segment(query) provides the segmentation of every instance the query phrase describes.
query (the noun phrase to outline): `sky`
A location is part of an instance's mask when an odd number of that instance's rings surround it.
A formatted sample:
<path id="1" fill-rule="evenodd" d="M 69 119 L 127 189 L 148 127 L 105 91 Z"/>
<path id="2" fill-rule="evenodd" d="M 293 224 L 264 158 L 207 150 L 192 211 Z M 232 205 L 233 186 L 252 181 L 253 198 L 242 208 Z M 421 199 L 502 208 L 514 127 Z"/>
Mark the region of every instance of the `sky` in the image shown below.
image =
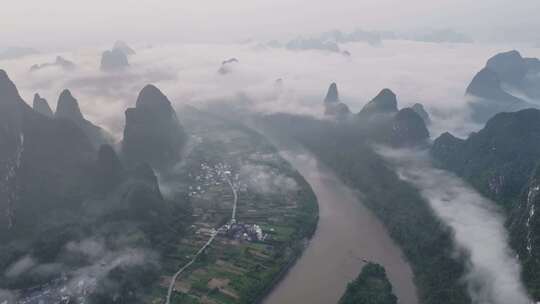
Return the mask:
<path id="1" fill-rule="evenodd" d="M 426 28 L 452 28 L 482 39 L 535 39 L 539 37 L 540 20 L 534 12 L 540 12 L 540 0 L 435 0 L 334 0 L 232 0 L 226 1 L 204 0 L 189 1 L 183 0 L 102 0 L 84 1 L 62 0 L 37 1 L 33 0 L 0 0 L 0 46 L 70 47 L 84 45 L 93 45 L 117 39 L 145 41 L 149 43 L 164 42 L 230 42 L 247 39 L 287 39 L 300 34 L 316 33 L 333 29 L 351 30 L 357 28 L 372 30 L 410 31 Z"/>

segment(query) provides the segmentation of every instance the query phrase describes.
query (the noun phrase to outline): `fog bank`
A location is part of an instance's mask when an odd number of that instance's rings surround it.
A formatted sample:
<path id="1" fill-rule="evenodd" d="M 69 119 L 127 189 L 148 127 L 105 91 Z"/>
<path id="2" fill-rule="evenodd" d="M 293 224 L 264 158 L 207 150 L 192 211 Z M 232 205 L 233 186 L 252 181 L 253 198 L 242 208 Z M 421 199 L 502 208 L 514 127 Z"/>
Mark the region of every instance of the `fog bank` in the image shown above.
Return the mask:
<path id="1" fill-rule="evenodd" d="M 509 46 L 483 46 L 472 44 L 446 44 L 403 41 L 387 41 L 381 46 L 375 47 L 365 43 L 346 43 L 340 47 L 350 52 L 351 56 L 317 50 L 299 51 L 265 47 L 256 43 L 246 44 L 195 44 L 146 46 L 142 44 L 131 44 L 138 53 L 129 57 L 130 67 L 124 71 L 109 73 L 99 70 L 100 53 L 112 46 L 106 45 L 60 53 L 43 53 L 14 60 L 0 60 L 0 68 L 5 69 L 19 88 L 24 99 L 31 104 L 33 94 L 37 92 L 48 100 L 54 110 L 59 93 L 67 87 L 79 101 L 81 108 L 88 119 L 105 127 L 120 137 L 123 129 L 124 109 L 134 104 L 139 90 L 148 83 L 156 84 L 171 100 L 177 106 L 188 104 L 200 107 L 215 103 L 227 103 L 255 111 L 270 112 L 288 112 L 320 116 L 323 112 L 322 100 L 330 83 L 337 82 L 342 101 L 348 104 L 352 111 L 356 112 L 383 88 L 390 88 L 397 94 L 400 108 L 420 101 L 433 116 L 432 136 L 436 136 L 445 130 L 463 136 L 480 127 L 468 123 L 466 119 L 467 110 L 464 94 L 466 87 L 476 72 L 483 67 L 487 58 L 498 52 L 508 50 Z M 34 64 L 53 61 L 58 54 L 76 64 L 75 70 L 65 70 L 54 65 L 30 73 L 29 68 Z M 227 66 L 230 72 L 226 74 L 219 73 L 222 61 L 229 58 L 238 58 L 239 62 Z M 540 49 L 520 49 L 525 56 L 540 57 Z M 283 81 L 276 84 L 277 78 Z"/>
<path id="2" fill-rule="evenodd" d="M 520 280 L 520 265 L 514 254 L 508 245 L 508 236 L 504 224 L 504 219 L 494 203 L 485 198 L 453 174 L 431 167 L 428 155 L 424 152 L 405 150 L 392 150 L 385 148 L 378 148 L 379 152 L 396 165 L 400 178 L 409 182 L 418 188 L 423 196 L 430 204 L 436 214 L 453 230 L 456 245 L 466 250 L 470 254 L 466 278 L 469 292 L 475 304 L 526 304 L 531 303 Z"/>

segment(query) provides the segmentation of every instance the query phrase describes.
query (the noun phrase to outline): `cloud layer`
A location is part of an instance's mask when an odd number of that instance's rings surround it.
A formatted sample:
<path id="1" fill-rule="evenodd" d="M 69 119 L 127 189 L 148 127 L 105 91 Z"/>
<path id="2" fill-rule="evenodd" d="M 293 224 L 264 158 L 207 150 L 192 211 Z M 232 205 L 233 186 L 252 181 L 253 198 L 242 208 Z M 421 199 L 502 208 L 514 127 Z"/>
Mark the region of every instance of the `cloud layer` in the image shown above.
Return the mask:
<path id="1" fill-rule="evenodd" d="M 22 301 L 27 300 L 33 297 L 52 298 L 60 299 L 66 295 L 84 302 L 88 296 L 97 291 L 104 292 L 103 288 L 108 288 L 107 283 L 111 285 L 111 291 L 118 292 L 115 288 L 119 288 L 113 282 L 109 282 L 107 277 L 112 270 L 123 268 L 149 266 L 155 268 L 159 267 L 157 253 L 143 248 L 136 248 L 128 246 L 113 249 L 108 248 L 104 239 L 96 238 L 89 238 L 78 241 L 72 241 L 66 244 L 57 261 L 51 263 L 39 264 L 37 260 L 30 255 L 24 256 L 9 266 L 3 275 L 7 278 L 14 279 L 21 278 L 25 279 L 46 278 L 51 278 L 48 283 L 41 286 L 42 288 L 37 291 L 27 290 L 19 296 L 10 291 L 0 289 L 0 304 L 15 303 L 15 299 L 20 296 Z M 73 261 L 84 262 L 82 266 L 73 267 Z M 120 244 L 122 240 L 115 240 Z"/>
<path id="2" fill-rule="evenodd" d="M 116 73 L 106 73 L 99 70 L 100 52 L 110 46 L 76 50 L 68 53 L 49 53 L 25 57 L 21 59 L 0 61 L 0 67 L 6 69 L 21 91 L 24 99 L 30 103 L 34 93 L 38 92 L 48 100 L 54 109 L 57 97 L 64 88 L 71 89 L 87 118 L 107 128 L 120 138 L 122 132 L 125 108 L 134 104 L 139 91 L 146 83 L 155 83 L 178 106 L 189 104 L 200 106 L 223 101 L 244 105 L 258 111 L 273 112 L 277 111 L 319 115 L 323 112 L 322 103 L 328 85 L 334 81 L 338 83 L 342 101 L 348 104 L 353 111 L 357 111 L 383 88 L 392 88 L 398 95 L 400 106 L 406 106 L 418 102 L 425 104 L 428 111 L 437 116 L 433 128 L 434 135 L 448 130 L 463 136 L 476 126 L 466 124 L 464 91 L 467 84 L 491 55 L 509 48 L 471 44 L 440 44 L 405 41 L 386 41 L 381 47 L 374 47 L 364 43 L 351 43 L 340 46 L 351 53 L 351 57 L 323 51 L 294 51 L 266 47 L 256 44 L 194 44 L 153 46 L 136 46 L 137 55 L 130 57 L 131 66 L 127 71 Z M 30 66 L 36 63 L 51 61 L 59 54 L 78 65 L 72 72 L 54 66 L 29 73 Z M 231 73 L 224 75 L 217 73 L 222 61 L 232 57 L 238 58 L 239 62 L 231 67 Z M 540 49 L 520 49 L 525 56 L 540 57 Z M 277 86 L 276 79 L 283 79 Z"/>
<path id="3" fill-rule="evenodd" d="M 379 152 L 396 164 L 400 177 L 418 187 L 422 195 L 430 204 L 434 211 L 453 231 L 456 244 L 469 252 L 469 262 L 467 274 L 465 278 L 468 284 L 469 291 L 474 304 L 505 304 L 509 303 L 522 304 L 531 303 L 520 280 L 520 266 L 513 252 L 508 246 L 508 237 L 504 225 L 504 219 L 499 210 L 494 207 L 495 203 L 489 201 L 457 177 L 447 172 L 431 167 L 428 156 L 422 152 L 406 150 L 392 150 L 380 147 Z"/>

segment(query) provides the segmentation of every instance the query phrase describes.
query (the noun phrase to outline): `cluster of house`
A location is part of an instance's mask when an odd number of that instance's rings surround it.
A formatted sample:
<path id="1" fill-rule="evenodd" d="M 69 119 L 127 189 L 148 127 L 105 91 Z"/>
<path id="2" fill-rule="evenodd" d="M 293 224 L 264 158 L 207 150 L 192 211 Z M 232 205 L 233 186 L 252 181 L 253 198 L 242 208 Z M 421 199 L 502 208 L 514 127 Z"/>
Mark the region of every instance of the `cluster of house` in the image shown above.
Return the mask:
<path id="1" fill-rule="evenodd" d="M 191 172 L 189 176 L 195 180 L 199 184 L 195 186 L 189 186 L 189 195 L 192 196 L 205 193 L 209 187 L 217 185 L 224 183 L 224 178 L 231 175 L 231 169 L 230 165 L 219 163 L 212 166 L 205 163 L 201 163 L 200 167 L 201 171 L 199 174 L 194 176 Z"/>
<path id="2" fill-rule="evenodd" d="M 255 224 L 250 224 L 236 223 L 235 221 L 231 221 L 231 223 L 225 225 L 218 229 L 218 233 L 221 235 L 232 239 L 246 241 L 250 242 L 263 241 L 267 239 L 268 235 L 264 233 L 262 229 L 259 225 Z"/>

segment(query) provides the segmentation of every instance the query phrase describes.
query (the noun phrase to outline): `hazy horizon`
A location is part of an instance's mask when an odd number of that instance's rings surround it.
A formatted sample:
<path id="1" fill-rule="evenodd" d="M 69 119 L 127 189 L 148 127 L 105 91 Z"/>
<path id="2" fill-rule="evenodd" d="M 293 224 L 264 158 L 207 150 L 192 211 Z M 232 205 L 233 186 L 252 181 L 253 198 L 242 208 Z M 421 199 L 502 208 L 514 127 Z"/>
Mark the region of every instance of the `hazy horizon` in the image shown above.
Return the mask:
<path id="1" fill-rule="evenodd" d="M 33 93 L 38 93 L 48 100 L 53 110 L 62 89 L 69 89 L 78 100 L 85 116 L 115 134 L 121 135 L 125 109 L 134 104 L 137 95 L 144 85 L 151 83 L 159 87 L 171 100 L 175 106 L 190 105 L 202 107 L 217 103 L 235 104 L 250 110 L 265 113 L 282 112 L 304 114 L 321 117 L 324 95 L 330 83 L 337 82 L 341 98 L 354 112 L 358 111 L 383 88 L 390 88 L 398 95 L 399 107 L 406 107 L 418 102 L 423 103 L 429 112 L 440 115 L 431 128 L 434 137 L 448 130 L 457 136 L 464 136 L 480 127 L 467 122 L 467 101 L 464 96 L 466 87 L 474 75 L 493 54 L 510 50 L 513 45 L 493 46 L 460 43 L 446 44 L 409 41 L 389 41 L 380 46 L 372 46 L 364 42 L 341 44 L 342 49 L 351 52 L 350 58 L 339 53 L 317 50 L 294 51 L 281 48 L 262 47 L 255 43 L 247 44 L 167 44 L 154 47 L 136 48 L 137 54 L 130 58 L 130 68 L 122 73 L 104 73 L 98 69 L 101 52 L 113 45 L 72 50 L 65 52 L 48 52 L 0 62 L 17 85 L 23 98 L 31 105 Z M 58 54 L 76 63 L 77 69 L 68 72 L 56 66 L 29 73 L 30 66 L 53 61 Z M 222 61 L 234 57 L 240 61 L 233 66 L 231 74 L 221 75 L 217 72 Z M 540 48 L 517 48 L 526 57 L 540 57 Z M 276 91 L 274 81 L 280 77 L 283 81 L 282 91 Z"/>
<path id="2" fill-rule="evenodd" d="M 198 1 L 139 1 L 121 0 L 112 2 L 101 0 L 89 2 L 55 0 L 44 2 L 22 1 L 6 3 L 0 13 L 0 27 L 10 30 L 0 33 L 0 48 L 10 46 L 41 47 L 51 49 L 102 44 L 119 39 L 135 42 L 155 43 L 166 42 L 232 42 L 253 39 L 261 40 L 288 39 L 300 35 L 309 35 L 336 29 L 347 31 L 357 29 L 404 32 L 411 32 L 432 29 L 451 29 L 467 34 L 480 41 L 540 41 L 540 20 L 529 12 L 540 11 L 540 2 L 533 0 L 525 0 L 508 7 L 508 1 L 503 0 L 487 1 L 444 0 L 440 1 L 413 0 L 404 5 L 398 0 L 366 0 L 362 1 L 344 0 L 330 2 L 317 0 L 271 1 L 254 0 L 250 1 L 240 0 L 219 3 L 206 0 Z"/>

